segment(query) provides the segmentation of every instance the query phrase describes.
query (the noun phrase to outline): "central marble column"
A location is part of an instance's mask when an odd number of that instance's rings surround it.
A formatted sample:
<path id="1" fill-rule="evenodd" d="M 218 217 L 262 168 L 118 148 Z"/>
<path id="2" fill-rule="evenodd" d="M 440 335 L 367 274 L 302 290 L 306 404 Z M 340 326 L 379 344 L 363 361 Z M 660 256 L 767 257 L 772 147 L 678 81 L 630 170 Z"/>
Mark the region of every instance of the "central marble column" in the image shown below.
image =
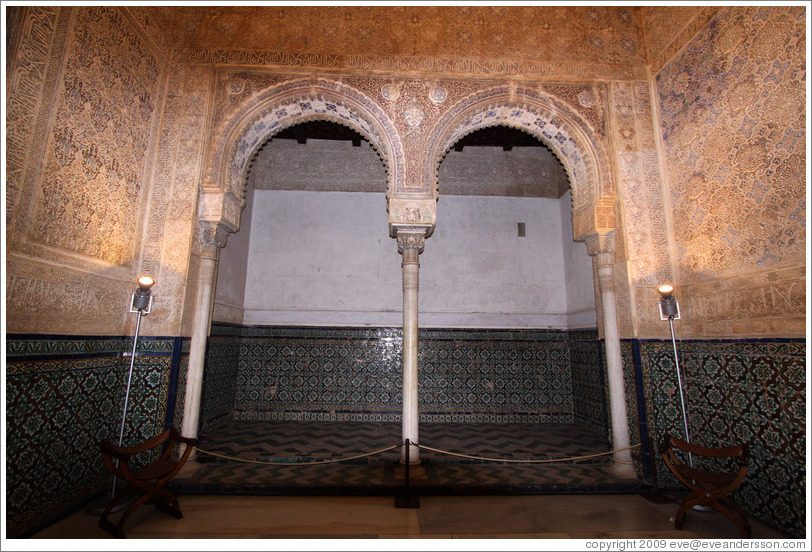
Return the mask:
<path id="1" fill-rule="evenodd" d="M 204 223 L 200 233 L 201 253 L 200 267 L 198 273 L 198 285 L 190 348 L 189 363 L 185 393 L 181 434 L 186 437 L 197 438 L 198 431 L 207 339 L 209 333 L 215 288 L 215 281 L 219 251 L 225 245 L 228 234 L 221 226 Z"/>
<path id="2" fill-rule="evenodd" d="M 612 470 L 617 476 L 625 478 L 636 478 L 631 455 L 628 419 L 626 405 L 626 397 L 617 316 L 616 297 L 614 279 L 614 234 L 601 234 L 587 240 L 588 254 L 593 257 L 598 280 L 602 311 L 603 330 L 607 365 L 607 375 L 609 390 L 611 426 L 613 446 L 616 451 L 613 455 L 613 463 Z"/>
<path id="3" fill-rule="evenodd" d="M 408 439 L 411 443 L 418 443 L 418 298 L 419 276 L 419 255 L 423 250 L 425 242 L 425 228 L 411 229 L 399 229 L 397 233 L 398 250 L 402 257 L 403 307 L 403 388 L 402 437 L 404 441 Z M 404 446 L 401 462 L 419 463 L 419 449 L 410 446 L 408 459 Z"/>

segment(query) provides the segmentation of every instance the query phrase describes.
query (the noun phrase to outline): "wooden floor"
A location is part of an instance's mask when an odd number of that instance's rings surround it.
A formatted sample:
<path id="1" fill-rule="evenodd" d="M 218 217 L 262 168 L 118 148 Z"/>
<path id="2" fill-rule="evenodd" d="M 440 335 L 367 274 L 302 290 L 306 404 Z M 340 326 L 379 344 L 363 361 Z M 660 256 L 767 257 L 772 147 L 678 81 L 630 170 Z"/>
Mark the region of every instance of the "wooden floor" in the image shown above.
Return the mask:
<path id="1" fill-rule="evenodd" d="M 419 508 L 395 508 L 393 497 L 294 497 L 207 495 L 184 495 L 179 498 L 184 515 L 179 521 L 151 506 L 143 506 L 131 517 L 125 529 L 128 539 L 114 546 L 107 540 L 112 537 L 97 527 L 98 516 L 81 511 L 34 535 L 32 539 L 83 539 L 87 541 L 29 543 L 37 549 L 118 549 L 146 549 L 155 545 L 137 544 L 133 539 L 308 539 L 302 545 L 291 540 L 284 543 L 260 545 L 264 549 L 348 549 L 383 549 L 367 539 L 444 539 L 431 545 L 431 549 L 505 549 L 505 545 L 485 539 L 527 539 L 527 544 L 512 540 L 509 549 L 567 549 L 564 542 L 556 548 L 552 539 L 623 539 L 646 538 L 666 539 L 739 538 L 735 525 L 716 512 L 689 512 L 683 530 L 677 532 L 672 525 L 677 503 L 654 500 L 639 494 L 619 495 L 503 496 L 420 496 Z M 245 542 L 225 545 L 222 540 L 161 544 L 158 549 L 202 549 L 233 550 L 258 547 Z M 754 538 L 786 538 L 779 533 L 753 522 Z M 451 542 L 446 539 L 480 539 L 475 543 Z M 386 549 L 414 549 L 391 542 Z"/>

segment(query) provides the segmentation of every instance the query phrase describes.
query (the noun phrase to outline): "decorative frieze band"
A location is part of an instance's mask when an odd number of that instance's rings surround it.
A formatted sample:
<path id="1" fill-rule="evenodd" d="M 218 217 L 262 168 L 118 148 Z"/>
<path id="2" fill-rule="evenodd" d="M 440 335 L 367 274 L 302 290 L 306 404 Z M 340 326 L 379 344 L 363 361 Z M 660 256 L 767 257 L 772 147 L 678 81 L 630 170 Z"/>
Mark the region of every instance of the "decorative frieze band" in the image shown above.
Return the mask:
<path id="1" fill-rule="evenodd" d="M 443 58 L 360 55 L 348 55 L 207 49 L 183 49 L 177 57 L 189 63 L 237 65 L 302 67 L 315 67 L 329 69 L 400 72 L 452 73 L 456 75 L 465 74 L 480 76 L 555 78 L 598 80 L 637 80 L 646 78 L 645 66 L 622 65 L 554 63 L 531 61 L 485 60 L 473 58 Z"/>
<path id="2" fill-rule="evenodd" d="M 721 289 L 714 285 L 694 285 L 686 287 L 683 302 L 685 318 L 693 318 L 692 324 L 701 335 L 803 335 L 805 328 L 806 284 L 803 278 L 789 280 L 746 282 Z"/>
<path id="3" fill-rule="evenodd" d="M 675 296 L 679 302 L 681 314 L 680 331 L 682 337 L 718 337 L 741 336 L 751 337 L 770 336 L 792 337 L 805 335 L 806 301 L 805 267 L 798 265 L 786 265 L 782 267 L 753 271 L 725 278 L 713 278 L 676 287 Z M 657 335 L 663 333 L 663 326 L 658 316 L 657 303 L 659 299 L 655 287 L 638 285 L 634 289 L 637 317 L 641 322 L 640 335 Z"/>

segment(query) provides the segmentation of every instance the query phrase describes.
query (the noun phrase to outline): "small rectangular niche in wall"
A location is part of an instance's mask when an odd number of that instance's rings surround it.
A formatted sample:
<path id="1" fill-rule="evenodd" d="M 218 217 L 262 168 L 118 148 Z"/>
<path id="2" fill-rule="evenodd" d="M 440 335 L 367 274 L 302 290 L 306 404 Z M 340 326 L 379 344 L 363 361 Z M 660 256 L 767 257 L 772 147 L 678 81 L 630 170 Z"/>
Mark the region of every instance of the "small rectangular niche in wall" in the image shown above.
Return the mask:
<path id="1" fill-rule="evenodd" d="M 525 223 L 523 222 L 518 222 L 518 237 L 524 237 L 526 236 Z"/>

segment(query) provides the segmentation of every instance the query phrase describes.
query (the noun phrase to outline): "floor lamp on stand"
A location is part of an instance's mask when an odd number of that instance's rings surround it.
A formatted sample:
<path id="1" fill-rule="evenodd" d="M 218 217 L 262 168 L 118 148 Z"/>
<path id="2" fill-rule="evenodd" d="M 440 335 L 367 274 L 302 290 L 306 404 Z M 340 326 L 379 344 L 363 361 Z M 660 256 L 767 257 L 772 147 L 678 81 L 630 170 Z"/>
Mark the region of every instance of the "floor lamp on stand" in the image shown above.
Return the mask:
<path id="1" fill-rule="evenodd" d="M 685 440 L 690 444 L 691 440 L 687 418 L 684 395 L 675 336 L 673 320 L 680 320 L 679 304 L 673 296 L 674 289 L 672 285 L 668 284 L 663 284 L 658 289 L 661 298 L 659 304 L 660 316 L 661 320 L 668 320 L 670 325 L 671 337 L 672 342 L 681 407 L 685 436 Z M 691 508 L 698 511 L 712 511 L 713 509 L 709 507 L 701 505 L 696 505 Z M 691 453 L 688 451 L 688 458 L 689 466 L 694 467 Z"/>
<path id="2" fill-rule="evenodd" d="M 124 404 L 119 434 L 118 445 L 122 446 L 128 409 L 128 405 L 140 326 L 142 317 L 150 313 L 152 304 L 151 289 L 155 282 L 150 276 L 143 276 L 138 279 L 138 287 L 131 297 L 130 313 L 137 313 L 136 325 L 130 357 L 130 364 L 127 381 Z M 88 505 L 87 513 L 98 515 L 103 512 L 108 502 L 115 497 L 117 479 L 114 475 L 109 499 L 102 497 Z M 125 502 L 114 507 L 113 512 L 121 511 L 129 505 Z"/>
<path id="3" fill-rule="evenodd" d="M 679 308 L 679 304 L 673 296 L 674 289 L 672 285 L 668 284 L 663 284 L 658 289 L 661 298 L 659 303 L 660 319 L 669 321 L 675 364 L 681 407 L 686 442 L 691 442 L 688 424 L 680 369 L 674 329 L 674 319 L 681 319 Z M 689 454 L 689 463 L 693 466 L 690 452 Z"/>

